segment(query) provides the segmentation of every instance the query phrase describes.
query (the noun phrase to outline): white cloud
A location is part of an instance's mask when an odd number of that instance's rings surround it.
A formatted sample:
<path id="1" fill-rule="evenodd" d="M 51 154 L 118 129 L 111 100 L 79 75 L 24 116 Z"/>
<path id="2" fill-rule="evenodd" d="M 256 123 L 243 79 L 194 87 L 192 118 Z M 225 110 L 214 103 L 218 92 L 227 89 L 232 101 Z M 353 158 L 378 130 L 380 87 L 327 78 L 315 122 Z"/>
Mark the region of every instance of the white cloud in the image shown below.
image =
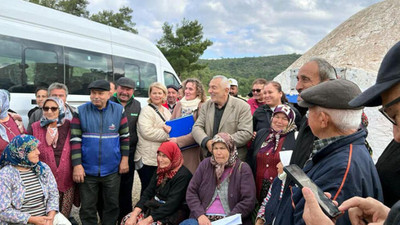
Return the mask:
<path id="1" fill-rule="evenodd" d="M 136 24 L 139 34 L 154 42 L 162 37 L 162 26 L 164 22 L 175 25 L 181 22 L 183 18 L 190 20 L 198 20 L 203 26 L 204 37 L 211 40 L 215 43 L 205 51 L 203 58 L 220 58 L 271 55 L 293 53 L 303 53 L 324 37 L 337 26 L 358 11 L 382 0 L 338 0 L 334 1 L 328 0 L 270 0 L 266 1 L 252 0 L 235 0 L 225 1 L 205 0 L 201 1 L 195 0 L 112 0 L 90 0 L 89 9 L 93 11 L 104 9 L 111 9 L 115 10 L 124 5 L 129 5 L 133 10 L 133 20 Z"/>

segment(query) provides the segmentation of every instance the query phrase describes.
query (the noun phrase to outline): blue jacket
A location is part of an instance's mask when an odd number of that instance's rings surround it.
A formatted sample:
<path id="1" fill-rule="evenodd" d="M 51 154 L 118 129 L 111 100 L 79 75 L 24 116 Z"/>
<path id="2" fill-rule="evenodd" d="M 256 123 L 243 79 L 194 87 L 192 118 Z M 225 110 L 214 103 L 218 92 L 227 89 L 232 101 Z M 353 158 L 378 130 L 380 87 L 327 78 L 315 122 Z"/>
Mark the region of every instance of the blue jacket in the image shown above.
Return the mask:
<path id="1" fill-rule="evenodd" d="M 81 139 L 81 163 L 85 170 L 85 173 L 89 175 L 103 177 L 118 172 L 121 157 L 120 142 L 120 138 L 125 138 L 125 136 L 129 136 L 129 132 L 120 135 L 120 131 L 122 122 L 125 122 L 126 130 L 128 130 L 126 122 L 126 118 L 123 107 L 119 104 L 109 101 L 104 109 L 100 110 L 90 102 L 79 106 L 76 113 L 80 121 L 73 120 L 71 126 L 71 137 L 72 149 L 75 150 L 74 145 L 78 137 L 74 134 L 79 133 L 78 123 L 80 123 Z M 72 153 L 73 162 L 77 156 L 76 151 Z M 129 155 L 129 149 L 128 147 L 127 155 Z M 80 163 L 73 163 L 74 166 Z"/>
<path id="2" fill-rule="evenodd" d="M 373 162 L 365 145 L 366 131 L 360 130 L 355 133 L 344 137 L 330 144 L 317 152 L 309 162 L 305 166 L 303 170 L 323 191 L 331 193 L 332 198 L 336 195 L 343 181 L 343 187 L 335 200 L 340 204 L 344 201 L 354 196 L 368 197 L 372 197 L 381 201 L 383 200 L 383 195 L 379 178 Z M 300 189 L 294 186 L 294 182 L 287 178 L 286 185 L 283 196 L 278 205 L 267 204 L 265 211 L 270 210 L 275 210 L 275 224 L 305 224 L 302 217 L 305 202 Z M 346 224 L 350 224 L 347 212 L 346 214 L 338 218 L 336 223 L 337 225 Z M 344 179 L 350 158 L 351 156 L 350 164 L 346 178 Z M 273 197 L 279 198 L 279 193 L 272 193 Z M 270 220 L 265 224 L 271 224 Z M 278 181 L 274 180 L 274 185 Z M 292 206 L 292 200 L 295 206 Z M 352 151 L 349 150 L 352 146 Z"/>

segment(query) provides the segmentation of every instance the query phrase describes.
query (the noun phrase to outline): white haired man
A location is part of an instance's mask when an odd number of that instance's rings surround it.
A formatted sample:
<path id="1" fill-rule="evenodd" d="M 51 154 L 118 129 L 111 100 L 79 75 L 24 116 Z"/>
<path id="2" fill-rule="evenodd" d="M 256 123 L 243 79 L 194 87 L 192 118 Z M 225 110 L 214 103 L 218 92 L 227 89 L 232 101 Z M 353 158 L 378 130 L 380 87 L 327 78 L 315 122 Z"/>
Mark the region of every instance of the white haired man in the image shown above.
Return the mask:
<path id="1" fill-rule="evenodd" d="M 378 175 L 373 162 L 365 145 L 366 133 L 364 129 L 359 129 L 362 111 L 362 107 L 351 107 L 347 103 L 361 92 L 357 85 L 350 81 L 344 80 L 334 80 L 324 82 L 305 90 L 300 94 L 303 101 L 299 102 L 300 106 L 309 108 L 309 125 L 313 133 L 318 139 L 313 144 L 312 157 L 306 163 L 303 170 L 322 190 L 331 194 L 336 201 L 340 203 L 354 196 L 371 197 L 382 200 L 383 196 Z M 282 197 L 280 199 L 280 188 L 282 181 L 276 178 L 270 190 L 274 190 L 265 207 L 265 220 L 267 225 L 271 223 L 278 224 L 304 224 L 302 218 L 305 200 L 300 189 L 294 186 L 294 182 L 287 178 Z M 347 214 L 337 219 L 337 224 L 349 224 L 349 218 Z"/>
<path id="2" fill-rule="evenodd" d="M 230 87 L 228 79 L 224 76 L 217 75 L 213 77 L 209 84 L 209 88 L 208 92 L 211 97 L 201 108 L 199 116 L 193 127 L 192 134 L 197 143 L 204 149 L 203 154 L 205 157 L 211 152 L 212 138 L 216 133 L 225 132 L 231 134 L 235 142 L 238 149 L 239 157 L 242 161 L 245 161 L 247 153 L 246 143 L 251 139 L 253 131 L 252 117 L 249 105 L 245 102 L 229 95 L 229 91 Z"/>

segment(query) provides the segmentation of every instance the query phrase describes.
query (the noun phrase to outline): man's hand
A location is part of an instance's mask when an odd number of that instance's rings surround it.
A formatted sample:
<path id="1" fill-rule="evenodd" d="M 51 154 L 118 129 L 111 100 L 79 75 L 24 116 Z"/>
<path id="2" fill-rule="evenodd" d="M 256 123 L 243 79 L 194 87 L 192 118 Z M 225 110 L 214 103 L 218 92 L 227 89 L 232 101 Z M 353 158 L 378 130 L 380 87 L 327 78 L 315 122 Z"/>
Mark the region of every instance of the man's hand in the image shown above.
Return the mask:
<path id="1" fill-rule="evenodd" d="M 76 165 L 75 167 L 74 165 L 73 172 L 73 181 L 77 183 L 83 183 L 84 181 L 85 173 L 84 169 L 82 165 Z"/>
<path id="2" fill-rule="evenodd" d="M 383 224 L 387 217 L 390 209 L 377 200 L 370 197 L 366 198 L 356 197 L 347 200 L 343 202 L 339 209 L 339 210 L 343 211 L 348 210 L 350 220 L 352 224 L 365 224 L 365 219 L 368 223 L 379 224 Z"/>
<path id="3" fill-rule="evenodd" d="M 200 215 L 202 216 L 199 216 L 197 220 L 198 220 L 199 225 L 211 225 L 211 221 L 204 215 Z"/>
<path id="4" fill-rule="evenodd" d="M 212 146 L 213 142 L 214 141 L 211 140 L 207 141 L 206 146 L 209 152 L 212 154 Z"/>
<path id="5" fill-rule="evenodd" d="M 263 222 L 265 221 L 259 218 L 257 218 L 255 225 L 264 225 L 265 222 Z"/>
<path id="6" fill-rule="evenodd" d="M 327 225 L 334 225 L 334 223 L 329 217 L 324 214 L 317 201 L 314 195 L 310 189 L 306 187 L 305 186 L 302 190 L 303 195 L 305 199 L 305 204 L 303 214 L 303 218 L 304 220 L 307 225 L 318 225 L 322 224 Z"/>
<path id="7" fill-rule="evenodd" d="M 121 174 L 128 173 L 129 171 L 128 156 L 122 156 L 121 161 L 119 167 L 119 173 Z"/>

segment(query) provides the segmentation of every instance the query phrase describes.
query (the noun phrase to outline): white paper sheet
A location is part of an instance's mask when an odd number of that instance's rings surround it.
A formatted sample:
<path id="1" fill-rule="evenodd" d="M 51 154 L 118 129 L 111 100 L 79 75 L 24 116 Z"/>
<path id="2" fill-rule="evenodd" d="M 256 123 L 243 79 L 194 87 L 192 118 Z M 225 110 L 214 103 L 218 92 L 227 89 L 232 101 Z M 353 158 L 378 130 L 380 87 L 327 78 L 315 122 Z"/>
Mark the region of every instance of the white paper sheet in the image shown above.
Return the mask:
<path id="1" fill-rule="evenodd" d="M 238 225 L 242 224 L 241 215 L 242 214 L 234 214 L 236 215 L 229 216 L 219 220 L 215 221 L 210 224 L 214 225 Z"/>
<path id="2" fill-rule="evenodd" d="M 284 151 L 280 151 L 279 153 L 281 161 L 283 165 L 284 166 L 288 166 L 290 163 L 291 158 L 293 151 L 294 150 L 286 150 Z"/>

